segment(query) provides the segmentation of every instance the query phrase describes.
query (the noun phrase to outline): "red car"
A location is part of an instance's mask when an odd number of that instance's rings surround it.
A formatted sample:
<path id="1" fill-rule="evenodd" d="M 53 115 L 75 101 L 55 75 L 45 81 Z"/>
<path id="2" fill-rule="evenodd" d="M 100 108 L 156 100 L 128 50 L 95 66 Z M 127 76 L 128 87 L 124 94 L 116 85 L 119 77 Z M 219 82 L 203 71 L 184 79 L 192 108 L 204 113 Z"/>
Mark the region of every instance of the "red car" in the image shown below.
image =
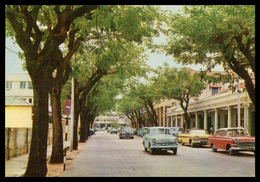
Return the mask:
<path id="1" fill-rule="evenodd" d="M 218 150 L 216 149 L 221 149 L 228 150 L 230 155 L 232 155 L 240 151 L 251 151 L 255 153 L 255 137 L 250 136 L 245 128 L 237 127 L 239 128 L 221 128 L 216 131 L 214 135 L 208 137 L 208 144 L 212 149 L 214 153 Z"/>

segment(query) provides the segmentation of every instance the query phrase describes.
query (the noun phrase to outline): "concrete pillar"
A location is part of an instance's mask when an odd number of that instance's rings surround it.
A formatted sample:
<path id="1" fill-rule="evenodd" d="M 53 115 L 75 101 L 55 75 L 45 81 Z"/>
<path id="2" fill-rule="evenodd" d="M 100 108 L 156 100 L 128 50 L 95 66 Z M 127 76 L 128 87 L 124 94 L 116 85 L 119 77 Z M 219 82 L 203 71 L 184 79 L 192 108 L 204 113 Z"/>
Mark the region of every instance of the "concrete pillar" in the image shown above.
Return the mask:
<path id="1" fill-rule="evenodd" d="M 219 126 L 218 125 L 218 108 L 215 108 L 215 119 L 214 123 L 215 121 L 214 131 L 216 131 L 217 130 Z"/>
<path id="2" fill-rule="evenodd" d="M 178 115 L 176 113 L 175 117 L 176 127 L 180 127 L 178 125 Z"/>
<path id="3" fill-rule="evenodd" d="M 207 110 L 204 110 L 204 130 L 207 130 Z"/>
<path id="4" fill-rule="evenodd" d="M 199 127 L 198 113 L 199 112 L 195 111 L 195 128 L 198 129 Z"/>
<path id="5" fill-rule="evenodd" d="M 249 109 L 248 105 L 244 105 L 244 128 L 246 128 L 249 132 L 249 122 L 248 124 L 249 120 Z"/>
<path id="6" fill-rule="evenodd" d="M 231 120 L 232 114 L 231 116 L 232 112 L 231 114 L 232 108 L 233 107 L 228 106 L 228 127 L 231 127 L 232 125 Z"/>
<path id="7" fill-rule="evenodd" d="M 181 115 L 181 126 L 179 127 L 183 127 L 184 118 L 182 113 Z"/>

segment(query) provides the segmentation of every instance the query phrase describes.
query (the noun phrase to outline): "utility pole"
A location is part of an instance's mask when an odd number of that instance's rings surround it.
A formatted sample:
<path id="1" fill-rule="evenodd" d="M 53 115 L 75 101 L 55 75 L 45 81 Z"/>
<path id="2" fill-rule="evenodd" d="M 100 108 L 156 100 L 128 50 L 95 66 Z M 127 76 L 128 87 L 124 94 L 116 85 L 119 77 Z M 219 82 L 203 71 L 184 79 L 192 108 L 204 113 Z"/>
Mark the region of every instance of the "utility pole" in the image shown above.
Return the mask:
<path id="1" fill-rule="evenodd" d="M 71 116 L 70 131 L 70 151 L 74 150 L 73 149 L 73 138 L 74 122 L 74 111 L 75 95 L 75 86 L 74 88 L 75 83 L 74 79 L 72 76 L 71 83 Z"/>
<path id="2" fill-rule="evenodd" d="M 237 126 L 240 127 L 241 123 L 240 122 L 240 99 L 239 84 L 239 75 L 238 78 L 238 86 L 237 90 L 238 88 L 237 93 L 238 94 L 237 101 L 237 120 L 238 118 L 237 122 Z"/>

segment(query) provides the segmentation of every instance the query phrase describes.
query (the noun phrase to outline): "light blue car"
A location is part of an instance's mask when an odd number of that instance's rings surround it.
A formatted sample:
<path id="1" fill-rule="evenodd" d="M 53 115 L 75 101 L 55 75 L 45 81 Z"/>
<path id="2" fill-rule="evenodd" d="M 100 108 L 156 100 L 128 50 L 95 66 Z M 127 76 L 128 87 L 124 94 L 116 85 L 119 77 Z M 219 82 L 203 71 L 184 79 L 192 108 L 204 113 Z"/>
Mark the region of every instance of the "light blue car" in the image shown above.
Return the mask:
<path id="1" fill-rule="evenodd" d="M 174 155 L 178 154 L 177 153 L 178 143 L 178 138 L 172 135 L 170 129 L 171 128 L 163 127 L 149 127 L 146 131 L 146 135 L 143 136 L 143 143 L 144 149 L 146 152 L 149 148 L 150 153 L 153 154 L 154 154 L 155 151 L 163 151 L 172 150 Z"/>

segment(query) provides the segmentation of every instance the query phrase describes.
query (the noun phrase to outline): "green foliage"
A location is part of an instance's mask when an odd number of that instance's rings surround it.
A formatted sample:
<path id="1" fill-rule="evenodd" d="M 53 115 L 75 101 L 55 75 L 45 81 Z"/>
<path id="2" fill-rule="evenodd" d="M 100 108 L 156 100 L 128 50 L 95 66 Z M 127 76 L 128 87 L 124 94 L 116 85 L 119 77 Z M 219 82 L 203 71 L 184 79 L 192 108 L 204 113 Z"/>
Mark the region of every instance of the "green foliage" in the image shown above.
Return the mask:
<path id="1" fill-rule="evenodd" d="M 176 67 L 171 67 L 166 63 L 164 63 L 164 66 L 157 69 L 157 72 L 158 76 L 152 78 L 153 80 L 152 86 L 157 88 L 157 90 L 156 94 L 169 99 L 176 99 L 180 101 L 187 101 L 192 97 L 197 97 L 201 94 L 203 89 L 205 89 L 206 85 L 201 79 L 199 74 L 195 73 L 192 75 L 188 69 L 184 67 L 179 69 L 175 68 Z"/>
<path id="2" fill-rule="evenodd" d="M 118 121 L 114 120 L 110 122 L 112 128 L 117 128 L 118 126 L 117 122 Z"/>

